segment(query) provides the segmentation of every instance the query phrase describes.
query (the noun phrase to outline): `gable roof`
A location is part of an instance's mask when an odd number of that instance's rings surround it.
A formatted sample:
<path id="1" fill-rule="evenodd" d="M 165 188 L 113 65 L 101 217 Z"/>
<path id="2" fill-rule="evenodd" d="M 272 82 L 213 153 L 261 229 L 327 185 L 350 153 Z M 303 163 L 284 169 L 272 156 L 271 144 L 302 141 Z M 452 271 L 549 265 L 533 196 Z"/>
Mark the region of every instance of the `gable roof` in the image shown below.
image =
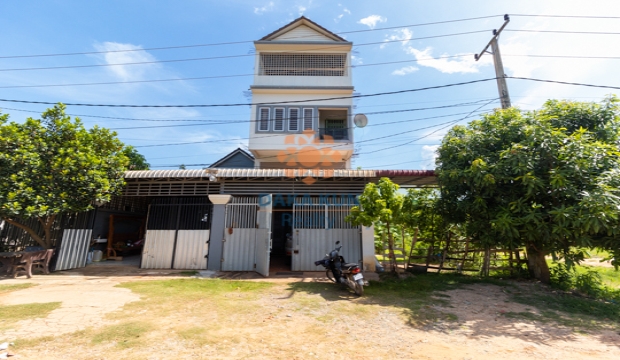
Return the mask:
<path id="1" fill-rule="evenodd" d="M 347 40 L 326 29 L 318 24 L 309 19 L 304 16 L 302 16 L 276 30 L 260 39 L 259 41 L 268 41 L 273 40 L 282 35 L 300 26 L 304 25 L 334 41 L 343 42 L 347 42 Z"/>
<path id="2" fill-rule="evenodd" d="M 235 156 L 235 155 L 240 154 L 246 157 L 253 162 L 254 162 L 255 159 L 253 155 L 240 148 L 237 148 L 237 149 L 228 154 L 222 158 L 213 163 L 208 167 L 213 168 L 220 166 L 228 160 Z"/>

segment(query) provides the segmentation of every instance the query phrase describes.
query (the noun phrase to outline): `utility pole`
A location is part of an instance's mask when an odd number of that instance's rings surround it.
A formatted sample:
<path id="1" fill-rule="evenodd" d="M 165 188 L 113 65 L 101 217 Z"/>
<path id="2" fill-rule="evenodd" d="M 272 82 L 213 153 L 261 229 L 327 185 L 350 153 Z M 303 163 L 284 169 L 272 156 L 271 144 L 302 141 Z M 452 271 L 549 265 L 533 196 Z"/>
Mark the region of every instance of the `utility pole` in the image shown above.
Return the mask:
<path id="1" fill-rule="evenodd" d="M 501 32 L 510 21 L 509 15 L 507 14 L 503 16 L 505 21 L 499 30 L 493 29 L 493 37 L 490 41 L 480 53 L 474 55 L 477 62 L 485 52 L 489 53 L 493 56 L 499 95 L 501 100 L 502 110 L 511 107 L 510 99 L 507 85 L 502 61 L 498 43 L 498 39 Z M 491 51 L 487 51 L 490 45 Z"/>

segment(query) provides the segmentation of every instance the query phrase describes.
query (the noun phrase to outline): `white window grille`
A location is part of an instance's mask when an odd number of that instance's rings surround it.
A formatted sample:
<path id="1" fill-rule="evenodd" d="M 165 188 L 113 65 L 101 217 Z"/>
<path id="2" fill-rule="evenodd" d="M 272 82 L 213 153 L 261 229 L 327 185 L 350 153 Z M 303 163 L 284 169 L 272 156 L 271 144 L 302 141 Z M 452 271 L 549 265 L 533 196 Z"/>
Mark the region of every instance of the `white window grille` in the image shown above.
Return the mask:
<path id="1" fill-rule="evenodd" d="M 284 131 L 284 114 L 285 112 L 284 108 L 275 108 L 274 111 L 274 123 L 273 130 L 276 131 Z"/>
<path id="2" fill-rule="evenodd" d="M 261 131 L 268 131 L 269 129 L 269 120 L 270 108 L 260 108 L 259 111 L 259 123 L 258 130 Z"/>
<path id="3" fill-rule="evenodd" d="M 313 109 L 311 108 L 305 108 L 307 109 L 303 109 L 303 129 L 306 130 L 313 130 Z"/>
<path id="4" fill-rule="evenodd" d="M 299 131 L 299 109 L 297 108 L 290 108 L 289 111 L 289 123 L 288 130 L 291 131 L 295 131 L 293 132 Z"/>
<path id="5" fill-rule="evenodd" d="M 259 74 L 270 76 L 347 76 L 347 54 L 320 54 L 298 53 L 261 53 L 260 60 Z"/>

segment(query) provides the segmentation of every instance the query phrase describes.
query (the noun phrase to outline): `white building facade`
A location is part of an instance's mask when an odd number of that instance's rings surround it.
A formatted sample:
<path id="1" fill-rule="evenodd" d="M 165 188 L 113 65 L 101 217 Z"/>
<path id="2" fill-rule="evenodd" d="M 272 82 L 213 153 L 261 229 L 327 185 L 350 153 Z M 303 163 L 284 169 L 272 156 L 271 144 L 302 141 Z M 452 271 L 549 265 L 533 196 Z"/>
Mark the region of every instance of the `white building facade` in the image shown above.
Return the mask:
<path id="1" fill-rule="evenodd" d="M 272 169 L 293 168 L 350 169 L 354 146 L 353 134 L 352 101 L 353 89 L 350 62 L 352 43 L 334 34 L 308 19 L 301 17 L 255 42 L 256 53 L 254 79 L 251 89 L 253 104 L 251 111 L 249 150 L 255 158 L 255 168 Z"/>

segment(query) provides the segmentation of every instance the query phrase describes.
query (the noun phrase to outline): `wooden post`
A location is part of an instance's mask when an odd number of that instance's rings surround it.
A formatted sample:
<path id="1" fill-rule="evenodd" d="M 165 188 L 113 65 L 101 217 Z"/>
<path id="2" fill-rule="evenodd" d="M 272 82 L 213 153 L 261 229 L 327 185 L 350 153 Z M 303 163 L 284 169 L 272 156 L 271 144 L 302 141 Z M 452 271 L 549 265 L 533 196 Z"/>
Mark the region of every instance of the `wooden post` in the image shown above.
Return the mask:
<path id="1" fill-rule="evenodd" d="M 463 268 L 464 269 L 466 258 L 468 254 L 469 246 L 469 238 L 466 238 L 466 242 L 465 246 L 464 253 L 463 257 L 461 261 L 461 271 L 460 269 L 461 273 Z"/>
<path id="2" fill-rule="evenodd" d="M 491 248 L 487 247 L 485 248 L 485 252 L 483 260 L 482 272 L 482 276 L 489 276 L 490 258 L 490 249 Z"/>
<path id="3" fill-rule="evenodd" d="M 445 247 L 442 252 L 442 255 L 441 260 L 439 265 L 438 274 L 443 269 L 443 265 L 445 261 L 446 256 L 448 252 L 451 240 L 451 232 L 449 231 L 447 235 Z"/>

